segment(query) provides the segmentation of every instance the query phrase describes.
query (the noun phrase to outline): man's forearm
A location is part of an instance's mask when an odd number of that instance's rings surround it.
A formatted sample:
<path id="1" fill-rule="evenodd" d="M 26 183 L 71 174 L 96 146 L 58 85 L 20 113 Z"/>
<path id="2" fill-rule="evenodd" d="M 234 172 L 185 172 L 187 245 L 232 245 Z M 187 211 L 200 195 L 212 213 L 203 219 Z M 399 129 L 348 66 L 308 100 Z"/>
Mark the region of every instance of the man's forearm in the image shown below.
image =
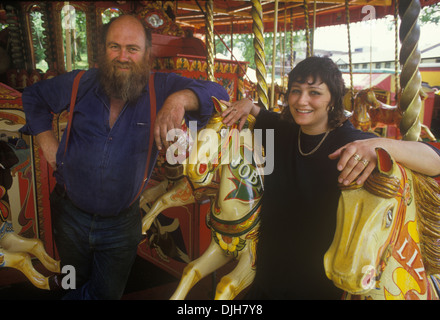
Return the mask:
<path id="1" fill-rule="evenodd" d="M 49 130 L 50 131 L 45 131 L 37 135 L 36 136 L 36 141 L 40 148 L 42 149 L 43 155 L 51 167 L 55 170 L 56 168 L 56 154 L 58 149 L 59 143 L 54 134 L 53 131 Z"/>
<path id="2" fill-rule="evenodd" d="M 199 101 L 197 96 L 193 91 L 188 89 L 184 89 L 184 90 L 179 91 L 172 94 L 166 99 L 166 104 L 181 105 L 183 106 L 185 111 L 197 111 L 199 108 Z"/>

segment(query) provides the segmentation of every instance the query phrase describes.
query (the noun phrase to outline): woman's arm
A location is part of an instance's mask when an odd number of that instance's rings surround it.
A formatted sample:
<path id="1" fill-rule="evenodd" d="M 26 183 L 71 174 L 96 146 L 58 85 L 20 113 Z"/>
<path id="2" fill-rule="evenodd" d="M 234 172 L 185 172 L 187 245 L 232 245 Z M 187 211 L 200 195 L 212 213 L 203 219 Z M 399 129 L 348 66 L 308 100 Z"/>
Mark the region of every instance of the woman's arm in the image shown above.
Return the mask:
<path id="1" fill-rule="evenodd" d="M 371 138 L 373 139 L 359 140 L 347 144 L 328 156 L 331 159 L 339 159 L 337 167 L 341 173 L 339 177 L 339 182 L 347 185 L 356 180 L 356 183 L 360 184 L 364 183 L 376 166 L 377 158 L 375 148 L 380 147 L 388 151 L 395 160 L 406 167 L 412 170 L 426 175 L 433 176 L 440 175 L 440 155 L 429 146 L 420 142 L 399 140 L 384 138 Z M 360 157 L 356 160 L 355 154 Z"/>

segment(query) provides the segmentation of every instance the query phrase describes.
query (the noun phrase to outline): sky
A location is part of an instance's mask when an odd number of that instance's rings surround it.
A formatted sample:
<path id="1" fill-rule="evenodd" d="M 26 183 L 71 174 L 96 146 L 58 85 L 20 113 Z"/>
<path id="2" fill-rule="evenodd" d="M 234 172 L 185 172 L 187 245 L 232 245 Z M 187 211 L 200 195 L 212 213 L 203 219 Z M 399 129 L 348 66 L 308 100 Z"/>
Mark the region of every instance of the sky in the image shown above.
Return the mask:
<path id="1" fill-rule="evenodd" d="M 385 19 L 379 19 L 350 24 L 350 30 L 351 46 L 352 50 L 362 47 L 386 47 L 394 51 L 395 43 L 395 36 L 394 25 L 390 31 L 387 25 L 391 24 Z M 316 29 L 314 45 L 315 49 L 335 50 L 348 51 L 347 29 L 346 25 L 338 25 L 319 28 Z M 420 30 L 419 49 L 423 49 L 428 46 L 440 43 L 440 39 L 438 36 L 440 29 L 440 25 L 430 24 L 425 25 L 420 25 Z"/>
<path id="2" fill-rule="evenodd" d="M 386 17 L 382 19 L 372 20 L 350 24 L 350 30 L 351 46 L 352 50 L 363 47 L 364 48 L 383 51 L 389 51 L 394 53 L 395 47 L 395 33 L 393 23 L 388 21 Z M 331 26 L 318 28 L 315 31 L 315 37 L 314 46 L 315 50 L 322 49 L 332 51 L 343 51 L 348 52 L 347 28 L 346 25 Z M 433 24 L 420 25 L 419 51 L 433 45 L 440 43 L 440 39 L 438 35 L 440 31 L 440 25 L 437 25 Z M 244 60 L 240 48 L 234 47 L 233 52 L 235 57 L 240 61 Z M 400 51 L 400 39 L 398 46 Z M 390 30 L 389 24 L 392 26 Z"/>

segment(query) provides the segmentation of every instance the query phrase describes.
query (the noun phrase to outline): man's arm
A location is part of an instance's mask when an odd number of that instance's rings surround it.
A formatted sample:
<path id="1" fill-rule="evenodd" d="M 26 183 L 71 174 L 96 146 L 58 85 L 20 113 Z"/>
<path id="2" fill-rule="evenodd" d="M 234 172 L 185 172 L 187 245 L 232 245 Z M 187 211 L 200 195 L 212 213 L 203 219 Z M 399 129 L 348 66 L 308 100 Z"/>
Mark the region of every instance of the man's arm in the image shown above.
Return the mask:
<path id="1" fill-rule="evenodd" d="M 229 100 L 229 96 L 225 88 L 221 85 L 215 82 L 203 80 L 195 80 L 171 73 L 167 74 L 157 73 L 155 77 L 157 85 L 160 88 L 157 94 L 164 94 L 163 101 L 159 95 L 156 100 L 164 102 L 157 114 L 154 126 L 154 133 L 156 145 L 159 150 L 168 147 L 169 143 L 166 139 L 167 132 L 172 129 L 180 129 L 184 116 L 186 121 L 197 121 L 199 129 L 204 126 L 211 116 L 214 110 L 214 105 L 212 99 L 213 95 L 218 99 Z"/>

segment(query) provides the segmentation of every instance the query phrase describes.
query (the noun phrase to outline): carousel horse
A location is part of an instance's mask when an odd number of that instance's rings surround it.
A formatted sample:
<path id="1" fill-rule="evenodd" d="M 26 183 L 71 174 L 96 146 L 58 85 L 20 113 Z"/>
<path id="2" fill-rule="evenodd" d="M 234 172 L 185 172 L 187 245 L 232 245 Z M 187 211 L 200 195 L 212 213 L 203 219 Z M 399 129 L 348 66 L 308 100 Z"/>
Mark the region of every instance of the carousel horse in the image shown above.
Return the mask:
<path id="1" fill-rule="evenodd" d="M 375 129 L 380 124 L 398 127 L 402 118 L 402 111 L 396 106 L 388 105 L 378 100 L 375 95 L 373 90 L 369 89 L 361 90 L 356 94 L 352 119 L 352 121 L 355 127 L 364 131 L 370 131 Z M 436 139 L 430 130 L 426 125 L 422 124 L 421 125 L 423 132 L 431 141 L 436 141 Z M 422 100 L 427 99 L 427 94 L 421 89 L 419 92 Z"/>
<path id="2" fill-rule="evenodd" d="M 167 162 L 165 153 L 161 152 L 156 163 L 156 169 L 161 170 L 162 181 L 157 185 L 150 187 L 143 191 L 140 197 L 140 207 L 146 213 L 142 220 L 142 233 L 145 234 L 150 228 L 159 214 L 166 209 L 178 206 L 183 206 L 215 197 L 218 187 L 218 176 L 215 177 L 210 185 L 196 188 L 191 184 L 186 176 L 186 165 L 185 161 L 172 165 Z M 187 157 L 186 151 L 192 143 L 191 135 L 187 135 L 188 129 L 184 121 L 180 129 L 186 134 L 180 135 L 176 143 L 180 144 L 180 149 L 185 150 L 185 155 L 181 156 L 185 158 Z"/>
<path id="3" fill-rule="evenodd" d="M 49 290 L 53 287 L 49 285 L 51 282 L 50 277 L 45 277 L 34 268 L 31 259 L 31 255 L 35 256 L 43 265 L 49 271 L 59 274 L 60 270 L 59 262 L 51 258 L 46 252 L 42 241 L 38 239 L 30 239 L 22 237 L 15 233 L 9 215 L 10 210 L 8 202 L 2 199 L 7 193 L 4 187 L 0 185 L 0 215 L 1 219 L 0 232 L 0 267 L 9 267 L 17 269 L 23 273 L 31 282 L 35 286 L 41 289 Z"/>
<path id="4" fill-rule="evenodd" d="M 356 93 L 354 100 L 353 105 L 348 101 L 349 93 L 344 96 L 344 104 L 347 110 L 351 112 L 352 114 L 350 119 L 354 126 L 356 128 L 363 131 L 372 131 L 371 116 L 370 118 L 369 110 L 371 106 L 371 103 L 362 99 L 364 95 L 365 90 L 361 90 Z"/>
<path id="5" fill-rule="evenodd" d="M 255 276 L 255 269 L 256 257 L 255 253 L 258 236 L 260 201 L 263 191 L 263 177 L 254 163 L 243 155 L 248 151 L 253 151 L 252 141 L 238 138 L 233 134 L 238 133 L 237 124 L 228 129 L 222 122 L 221 113 L 226 107 L 213 97 L 216 112 L 205 127 L 197 133 L 197 147 L 193 148 L 184 165 L 184 177 L 178 181 L 172 189 L 158 199 L 149 212 L 143 219 L 143 233 L 147 229 L 159 212 L 154 207 L 178 206 L 194 202 L 199 198 L 201 190 L 212 197 L 209 213 L 206 218 L 206 223 L 211 230 L 212 238 L 208 248 L 199 258 L 189 263 L 183 272 L 181 280 L 171 299 L 176 300 L 184 299 L 191 288 L 200 280 L 235 258 L 238 262 L 234 270 L 223 277 L 217 286 L 215 300 L 234 299 L 240 292 L 251 284 Z M 211 187 L 217 175 L 220 179 L 218 186 Z M 253 124 L 248 122 L 249 128 Z"/>
<path id="6" fill-rule="evenodd" d="M 363 186 L 353 185 L 342 188 L 337 214 L 337 225 L 333 242 L 324 257 L 324 264 L 327 276 L 336 286 L 345 291 L 344 299 L 439 299 L 440 277 L 440 252 L 439 248 L 440 236 L 440 188 L 435 180 L 407 169 L 394 161 L 386 151 L 380 148 L 376 149 L 378 160 L 377 169 L 372 173 Z"/>

